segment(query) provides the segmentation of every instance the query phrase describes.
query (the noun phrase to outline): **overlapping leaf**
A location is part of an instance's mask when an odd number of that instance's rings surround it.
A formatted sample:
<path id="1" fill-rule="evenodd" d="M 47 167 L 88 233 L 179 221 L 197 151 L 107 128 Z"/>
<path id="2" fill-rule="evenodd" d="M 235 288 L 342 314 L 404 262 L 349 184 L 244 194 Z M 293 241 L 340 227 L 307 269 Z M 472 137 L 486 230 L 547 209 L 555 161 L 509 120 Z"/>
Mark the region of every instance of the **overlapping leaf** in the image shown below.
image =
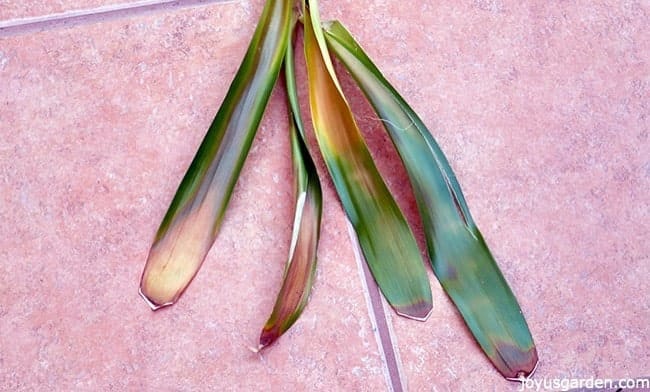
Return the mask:
<path id="1" fill-rule="evenodd" d="M 311 115 L 314 128 L 320 149 L 346 213 L 358 237 L 361 248 L 372 273 L 386 299 L 399 314 L 416 319 L 426 319 L 432 307 L 431 291 L 422 259 L 414 237 L 404 217 L 379 174 L 355 121 L 337 80 L 321 30 L 317 4 L 315 0 L 304 3 L 305 53 L 308 75 Z"/>
<path id="2" fill-rule="evenodd" d="M 286 83 L 286 87 L 290 110 L 290 132 L 296 204 L 293 232 L 289 256 L 284 275 L 283 284 L 277 298 L 271 315 L 265 325 L 260 336 L 259 350 L 271 344 L 293 325 L 301 314 L 308 301 L 316 269 L 316 255 L 319 237 L 322 209 L 322 192 L 317 172 L 306 145 L 304 129 L 299 108 L 294 69 L 293 49 L 291 43 L 287 48 L 284 64 Z"/>
<path id="3" fill-rule="evenodd" d="M 376 111 L 388 132 L 407 170 L 424 225 L 428 250 L 435 273 L 445 290 L 459 310 L 469 328 L 482 348 L 494 365 L 505 377 L 513 379 L 531 374 L 537 364 L 537 352 L 526 322 L 516 300 L 471 216 L 460 187 L 445 156 L 422 121 L 384 77 L 345 28 L 338 21 L 325 25 L 325 36 L 329 47 L 346 67 L 357 82 Z"/>

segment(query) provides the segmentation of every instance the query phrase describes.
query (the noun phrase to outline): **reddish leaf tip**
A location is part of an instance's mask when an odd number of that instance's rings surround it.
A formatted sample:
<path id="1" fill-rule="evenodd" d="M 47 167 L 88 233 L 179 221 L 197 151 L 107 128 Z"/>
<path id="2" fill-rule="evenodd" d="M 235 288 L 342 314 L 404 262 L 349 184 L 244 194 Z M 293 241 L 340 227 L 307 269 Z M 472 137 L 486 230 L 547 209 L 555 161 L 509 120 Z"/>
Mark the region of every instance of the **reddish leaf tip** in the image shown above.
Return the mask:
<path id="1" fill-rule="evenodd" d="M 520 381 L 531 376 L 536 370 L 538 363 L 538 355 L 535 345 L 526 351 L 510 344 L 504 343 L 496 343 L 497 352 L 492 361 L 497 370 L 507 379 L 511 381 Z"/>
<path id="2" fill-rule="evenodd" d="M 266 330 L 268 329 L 263 329 L 261 335 L 260 335 L 258 351 L 260 351 L 273 343 L 278 339 L 280 335 L 276 328 L 272 328 L 274 329 Z"/>
<path id="3" fill-rule="evenodd" d="M 432 313 L 432 303 L 426 301 L 422 301 L 417 303 L 404 306 L 395 307 L 397 314 L 404 317 L 418 321 L 426 321 Z"/>

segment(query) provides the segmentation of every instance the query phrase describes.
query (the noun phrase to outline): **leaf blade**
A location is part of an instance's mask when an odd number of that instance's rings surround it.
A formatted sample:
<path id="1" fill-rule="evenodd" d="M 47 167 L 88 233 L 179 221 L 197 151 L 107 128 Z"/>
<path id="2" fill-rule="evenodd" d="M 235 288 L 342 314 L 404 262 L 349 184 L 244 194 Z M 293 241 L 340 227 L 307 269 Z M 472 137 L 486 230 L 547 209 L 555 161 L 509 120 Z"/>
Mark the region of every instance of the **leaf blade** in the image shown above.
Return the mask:
<path id="1" fill-rule="evenodd" d="M 494 365 L 506 378 L 515 379 L 522 375 L 527 376 L 533 372 L 537 363 L 537 352 L 527 324 L 515 297 L 500 271 L 480 232 L 472 218 L 457 180 L 444 154 L 422 121 L 384 77 L 343 25 L 338 22 L 332 22 L 325 27 L 325 35 L 328 46 L 345 66 L 360 87 L 383 122 L 405 166 L 411 182 L 420 214 L 423 220 L 428 250 L 435 273 L 445 290 L 459 310 L 470 330 L 483 350 Z"/>
<path id="2" fill-rule="evenodd" d="M 197 273 L 215 239 L 236 182 L 251 145 L 279 71 L 288 41 L 292 4 L 291 0 L 271 0 L 266 3 L 249 47 L 219 110 L 187 171 L 155 236 L 140 282 L 140 294 L 154 310 L 175 303 Z"/>
<path id="3" fill-rule="evenodd" d="M 290 116 L 290 133 L 294 181 L 294 193 L 296 197 L 296 205 L 291 245 L 281 288 L 277 296 L 273 311 L 264 326 L 260 335 L 258 351 L 270 345 L 292 326 L 302 313 L 308 301 L 315 275 L 317 263 L 317 252 L 322 212 L 322 191 L 317 171 L 304 140 L 304 128 L 299 109 L 293 59 L 293 49 L 291 44 L 288 44 L 284 62 L 286 85 Z"/>
<path id="4" fill-rule="evenodd" d="M 381 177 L 373 161 L 339 85 L 331 62 L 320 26 L 317 3 L 311 0 L 308 5 L 304 3 L 305 27 L 305 56 L 307 65 L 312 121 L 320 149 L 346 213 L 357 234 L 362 251 L 373 275 L 385 297 L 398 314 L 422 321 L 427 318 L 432 308 L 431 292 L 423 261 L 411 230 Z"/>

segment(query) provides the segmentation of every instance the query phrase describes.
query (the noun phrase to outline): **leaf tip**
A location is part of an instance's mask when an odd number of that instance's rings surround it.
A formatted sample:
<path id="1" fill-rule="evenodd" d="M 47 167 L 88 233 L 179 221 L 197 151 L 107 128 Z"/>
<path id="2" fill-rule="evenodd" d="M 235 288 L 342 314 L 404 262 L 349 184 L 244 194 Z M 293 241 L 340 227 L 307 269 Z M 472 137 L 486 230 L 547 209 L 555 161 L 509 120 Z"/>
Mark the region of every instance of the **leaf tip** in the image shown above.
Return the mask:
<path id="1" fill-rule="evenodd" d="M 507 380 L 514 381 L 520 381 L 533 375 L 538 365 L 538 356 L 536 348 L 534 345 L 527 350 L 520 348 L 508 343 L 503 342 L 496 344 L 496 353 L 492 361 L 497 369 Z"/>
<path id="2" fill-rule="evenodd" d="M 395 307 L 395 311 L 396 311 L 398 315 L 411 319 L 424 322 L 428 319 L 432 312 L 432 303 L 429 301 L 423 301 L 425 300 L 412 304 L 404 306 Z"/>
<path id="3" fill-rule="evenodd" d="M 269 346 L 275 342 L 279 338 L 280 334 L 276 328 L 268 329 L 263 329 L 259 339 L 259 344 L 257 349 L 257 353 L 258 352 Z"/>
<path id="4" fill-rule="evenodd" d="M 248 350 L 255 354 L 260 354 L 260 352 L 263 347 L 260 346 L 256 347 L 247 346 Z"/>
<path id="5" fill-rule="evenodd" d="M 154 300 L 148 295 L 144 292 L 147 291 L 143 289 L 143 285 L 142 284 L 139 288 L 139 294 L 147 304 L 153 312 L 160 309 L 174 304 L 174 301 L 162 303 L 159 303 Z"/>

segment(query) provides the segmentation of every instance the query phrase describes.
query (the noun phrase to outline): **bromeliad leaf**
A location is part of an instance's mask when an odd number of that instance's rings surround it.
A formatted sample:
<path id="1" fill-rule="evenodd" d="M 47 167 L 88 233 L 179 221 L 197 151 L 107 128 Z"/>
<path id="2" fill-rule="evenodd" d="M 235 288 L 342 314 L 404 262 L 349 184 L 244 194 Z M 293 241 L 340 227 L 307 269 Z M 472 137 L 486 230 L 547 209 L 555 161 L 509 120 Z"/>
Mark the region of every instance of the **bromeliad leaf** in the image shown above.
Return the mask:
<path id="1" fill-rule="evenodd" d="M 174 303 L 183 292 L 197 272 L 215 239 L 227 205 L 259 124 L 272 89 L 278 76 L 289 38 L 293 0 L 268 0 L 266 4 L 246 54 L 220 108 L 183 179 L 154 239 L 140 283 L 140 293 L 154 310 Z"/>
<path id="2" fill-rule="evenodd" d="M 308 301 L 316 270 L 316 258 L 322 211 L 322 194 L 321 187 L 317 172 L 306 145 L 303 123 L 300 114 L 295 77 L 292 45 L 288 44 L 284 64 L 286 83 L 286 87 L 290 111 L 290 132 L 296 204 L 293 232 L 288 261 L 284 274 L 284 280 L 271 315 L 263 328 L 260 338 L 258 350 L 271 344 L 293 325 L 301 314 Z"/>
<path id="3" fill-rule="evenodd" d="M 311 0 L 308 5 L 304 3 L 305 53 L 308 75 L 310 103 L 313 124 L 320 149 L 346 213 L 357 234 L 361 248 L 372 273 L 386 299 L 399 314 L 422 321 L 429 315 L 432 305 L 431 291 L 422 259 L 414 237 L 404 217 L 379 174 L 355 121 L 337 80 L 321 29 L 316 0 Z"/>
<path id="4" fill-rule="evenodd" d="M 359 85 L 381 119 L 391 138 L 407 170 L 414 192 L 420 214 L 423 220 L 428 250 L 435 273 L 447 293 L 454 302 L 477 341 L 494 365 L 506 378 L 513 379 L 532 374 L 537 362 L 537 352 L 526 322 L 515 298 L 471 216 L 460 187 L 445 156 L 421 120 L 385 78 L 342 24 L 332 21 L 324 27 L 328 46 L 342 62 Z"/>

